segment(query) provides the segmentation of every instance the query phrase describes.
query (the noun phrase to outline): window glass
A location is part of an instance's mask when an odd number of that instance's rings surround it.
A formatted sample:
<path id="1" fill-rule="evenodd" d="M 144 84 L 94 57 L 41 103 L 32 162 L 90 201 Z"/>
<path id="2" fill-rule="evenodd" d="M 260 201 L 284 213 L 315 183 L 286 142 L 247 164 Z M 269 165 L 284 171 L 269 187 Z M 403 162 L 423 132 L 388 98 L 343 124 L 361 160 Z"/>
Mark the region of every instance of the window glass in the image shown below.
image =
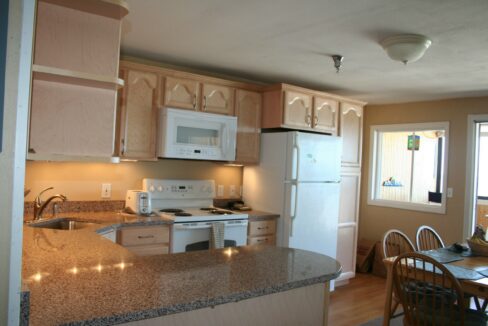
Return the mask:
<path id="1" fill-rule="evenodd" d="M 482 124 L 480 128 L 480 132 L 479 155 L 479 160 L 478 165 L 479 167 L 478 172 L 478 197 L 482 197 L 488 199 L 488 139 L 488 124 Z"/>
<path id="2" fill-rule="evenodd" d="M 373 143 L 371 157 L 372 157 L 371 172 L 373 177 L 371 181 L 368 203 L 376 205 L 439 212 L 445 212 L 445 203 L 444 184 L 446 167 L 445 158 L 447 139 L 448 123 L 435 123 L 431 124 L 389 125 L 372 127 L 372 137 Z"/>

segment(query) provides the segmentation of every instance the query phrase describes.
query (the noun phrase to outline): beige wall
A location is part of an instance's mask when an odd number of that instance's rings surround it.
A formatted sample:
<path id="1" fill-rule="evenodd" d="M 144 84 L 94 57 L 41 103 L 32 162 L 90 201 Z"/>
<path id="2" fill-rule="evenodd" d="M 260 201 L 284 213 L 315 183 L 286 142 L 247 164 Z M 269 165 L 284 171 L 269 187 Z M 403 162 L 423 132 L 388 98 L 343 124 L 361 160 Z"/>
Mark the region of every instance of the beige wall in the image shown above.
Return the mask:
<path id="1" fill-rule="evenodd" d="M 242 167 L 225 166 L 221 163 L 174 160 L 164 160 L 156 162 L 123 162 L 119 164 L 99 163 L 76 163 L 38 162 L 28 161 L 26 166 L 25 187 L 32 190 L 25 200 L 33 200 L 42 189 L 51 186 L 56 187 L 51 193 L 63 193 L 71 200 L 101 200 L 101 183 L 112 183 L 112 200 L 123 200 L 127 189 L 141 189 L 143 177 L 174 179 L 213 179 L 218 184 L 225 185 L 225 196 L 229 196 L 229 185 L 236 185 L 237 192 L 242 182 Z"/>
<path id="2" fill-rule="evenodd" d="M 404 231 L 414 241 L 415 233 L 418 226 L 425 224 L 432 226 L 438 231 L 447 243 L 451 243 L 455 241 L 462 241 L 464 208 L 467 131 L 467 114 L 488 114 L 488 97 L 484 98 L 471 98 L 389 105 L 367 106 L 365 110 L 364 123 L 364 140 L 359 233 L 361 238 L 380 240 L 384 232 L 391 228 L 397 228 Z M 437 122 L 439 121 L 448 121 L 450 125 L 448 173 L 448 187 L 452 187 L 454 191 L 454 196 L 447 199 L 447 210 L 445 215 L 367 205 L 367 194 L 369 183 L 370 137 L 370 125 L 427 122 Z"/>

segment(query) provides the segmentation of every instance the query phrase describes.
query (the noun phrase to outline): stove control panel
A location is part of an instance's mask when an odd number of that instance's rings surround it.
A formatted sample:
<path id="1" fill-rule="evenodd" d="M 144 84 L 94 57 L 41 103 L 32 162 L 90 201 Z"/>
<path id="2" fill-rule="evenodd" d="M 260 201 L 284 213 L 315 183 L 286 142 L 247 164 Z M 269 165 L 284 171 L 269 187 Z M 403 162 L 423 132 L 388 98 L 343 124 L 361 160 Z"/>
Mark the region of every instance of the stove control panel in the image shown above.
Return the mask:
<path id="1" fill-rule="evenodd" d="M 152 199 L 179 199 L 183 198 L 188 199 L 210 199 L 215 197 L 215 184 L 214 180 L 178 180 L 156 179 L 151 179 L 145 178 L 143 181 L 143 190 L 151 193 Z"/>

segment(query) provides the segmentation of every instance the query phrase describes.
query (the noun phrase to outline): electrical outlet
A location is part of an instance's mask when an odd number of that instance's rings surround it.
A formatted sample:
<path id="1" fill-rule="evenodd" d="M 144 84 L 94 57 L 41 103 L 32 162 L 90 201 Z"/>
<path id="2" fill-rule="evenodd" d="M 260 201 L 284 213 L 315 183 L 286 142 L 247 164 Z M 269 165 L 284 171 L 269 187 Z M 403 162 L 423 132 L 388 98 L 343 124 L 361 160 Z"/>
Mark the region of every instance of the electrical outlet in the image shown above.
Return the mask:
<path id="1" fill-rule="evenodd" d="M 223 197 L 224 195 L 224 185 L 218 185 L 217 190 L 217 197 Z"/>
<path id="2" fill-rule="evenodd" d="M 453 196 L 453 188 L 447 188 L 447 196 L 448 198 L 452 198 Z"/>
<path id="3" fill-rule="evenodd" d="M 101 197 L 104 198 L 111 198 L 111 184 L 109 183 L 104 183 L 102 184 L 101 193 Z"/>
<path id="4" fill-rule="evenodd" d="M 234 185 L 230 185 L 229 188 L 229 193 L 230 197 L 236 197 L 236 186 Z"/>

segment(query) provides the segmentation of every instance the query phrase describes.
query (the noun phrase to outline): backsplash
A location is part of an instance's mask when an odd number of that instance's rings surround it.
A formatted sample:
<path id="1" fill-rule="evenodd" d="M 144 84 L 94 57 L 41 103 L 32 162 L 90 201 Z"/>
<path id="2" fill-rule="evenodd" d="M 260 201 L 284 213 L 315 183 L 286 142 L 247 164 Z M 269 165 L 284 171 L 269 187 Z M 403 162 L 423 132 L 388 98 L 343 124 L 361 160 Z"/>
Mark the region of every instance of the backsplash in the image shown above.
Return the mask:
<path id="1" fill-rule="evenodd" d="M 234 185 L 237 191 L 242 184 L 242 167 L 226 166 L 221 163 L 205 161 L 170 160 L 162 160 L 155 162 L 123 162 L 119 164 L 100 163 L 50 162 L 27 161 L 26 168 L 25 187 L 32 191 L 26 196 L 25 201 L 32 201 L 44 189 L 51 186 L 55 188 L 44 194 L 42 198 L 47 198 L 51 195 L 60 193 L 67 196 L 69 201 L 101 201 L 101 187 L 103 183 L 111 183 L 111 195 L 110 200 L 125 200 L 126 191 L 130 189 L 142 189 L 142 178 L 181 179 L 214 179 L 216 185 L 223 185 L 225 190 L 222 197 L 230 197 L 229 191 L 230 185 Z"/>

